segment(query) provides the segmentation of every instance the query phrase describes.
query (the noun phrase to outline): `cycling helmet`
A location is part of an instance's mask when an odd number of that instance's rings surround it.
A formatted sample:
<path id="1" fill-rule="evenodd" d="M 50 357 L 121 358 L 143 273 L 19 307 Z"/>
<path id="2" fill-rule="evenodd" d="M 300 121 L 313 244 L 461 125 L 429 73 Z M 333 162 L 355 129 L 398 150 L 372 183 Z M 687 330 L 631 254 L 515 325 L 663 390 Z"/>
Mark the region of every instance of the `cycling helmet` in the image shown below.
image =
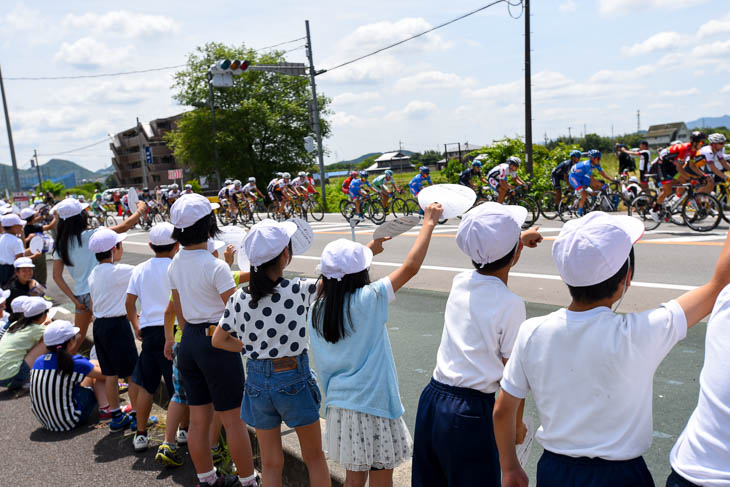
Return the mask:
<path id="1" fill-rule="evenodd" d="M 426 166 L 421 166 L 419 169 L 420 172 L 423 173 L 429 174 L 430 173 L 430 169 Z"/>
<path id="2" fill-rule="evenodd" d="M 228 185 L 232 184 L 232 180 L 231 179 L 227 179 L 224 181 L 224 185 Z"/>
<path id="3" fill-rule="evenodd" d="M 582 155 L 581 151 L 577 150 L 571 150 L 569 155 L 571 158 L 576 157 L 576 158 L 580 158 Z"/>
<path id="4" fill-rule="evenodd" d="M 476 160 L 472 162 L 472 166 L 481 168 L 482 167 L 482 163 L 479 161 Z"/>
<path id="5" fill-rule="evenodd" d="M 187 190 L 192 189 L 192 185 L 191 184 L 187 184 L 184 186 L 185 190 Z"/>
<path id="6" fill-rule="evenodd" d="M 298 173 L 298 177 L 306 177 L 306 172 L 301 171 Z"/>
<path id="7" fill-rule="evenodd" d="M 280 178 L 283 177 L 283 173 L 282 172 L 278 172 L 277 171 L 276 176 Z"/>
<path id="8" fill-rule="evenodd" d="M 690 141 L 693 142 L 699 142 L 703 141 L 707 138 L 706 134 L 700 131 L 693 131 L 690 137 Z"/>
<path id="9" fill-rule="evenodd" d="M 290 173 L 286 172 L 285 171 L 282 175 L 283 178 L 286 179 L 290 179 L 291 177 Z"/>
<path id="10" fill-rule="evenodd" d="M 520 166 L 521 162 L 520 158 L 516 156 L 510 156 L 507 160 L 507 161 L 509 165 Z"/>
<path id="11" fill-rule="evenodd" d="M 726 138 L 723 134 L 719 133 L 712 133 L 714 134 L 710 134 L 707 138 L 709 143 L 713 144 L 715 143 L 722 144 L 726 142 Z"/>
<path id="12" fill-rule="evenodd" d="M 249 183 L 251 183 L 255 184 L 256 182 L 256 178 L 254 177 L 249 177 L 248 180 Z"/>
<path id="13" fill-rule="evenodd" d="M 235 180 L 233 183 L 235 187 L 240 187 L 242 183 L 241 182 L 240 180 Z"/>
<path id="14" fill-rule="evenodd" d="M 306 175 L 306 177 L 310 178 L 312 177 L 312 173 L 311 172 L 307 172 Z"/>
<path id="15" fill-rule="evenodd" d="M 98 193 L 95 195 L 95 199 L 101 199 L 102 197 L 102 195 Z"/>
<path id="16" fill-rule="evenodd" d="M 360 171 L 359 175 L 360 175 L 361 178 L 367 178 L 368 176 L 368 172 L 366 171 Z"/>
<path id="17" fill-rule="evenodd" d="M 393 175 L 393 171 L 391 170 L 387 170 L 384 172 L 385 176 L 389 176 L 392 177 Z"/>
<path id="18" fill-rule="evenodd" d="M 352 178 L 356 178 L 358 175 L 359 174 L 355 171 L 352 171 L 350 174 L 350 175 Z"/>
<path id="19" fill-rule="evenodd" d="M 588 151 L 588 158 L 591 160 L 597 158 L 599 158 L 599 160 L 602 156 L 601 152 L 598 150 L 593 149 Z"/>

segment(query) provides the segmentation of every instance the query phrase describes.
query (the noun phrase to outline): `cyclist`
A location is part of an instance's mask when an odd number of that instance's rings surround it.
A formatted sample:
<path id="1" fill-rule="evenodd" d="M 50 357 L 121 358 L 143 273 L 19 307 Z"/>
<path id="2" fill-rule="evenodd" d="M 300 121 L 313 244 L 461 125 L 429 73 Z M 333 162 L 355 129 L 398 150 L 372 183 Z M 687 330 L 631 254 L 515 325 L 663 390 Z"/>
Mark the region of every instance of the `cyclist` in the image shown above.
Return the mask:
<path id="1" fill-rule="evenodd" d="M 419 174 L 413 177 L 409 183 L 409 189 L 413 196 L 417 197 L 418 193 L 423 189 L 424 182 L 426 182 L 430 185 L 433 185 L 432 181 L 430 177 L 430 169 L 426 166 L 421 166 L 419 169 Z"/>
<path id="2" fill-rule="evenodd" d="M 349 177 L 344 180 L 341 186 L 341 191 L 346 194 L 349 194 L 349 187 L 352 181 L 358 179 L 358 174 L 356 171 L 352 171 L 349 175 Z"/>
<path id="3" fill-rule="evenodd" d="M 170 189 L 167 194 L 167 202 L 169 206 L 173 206 L 172 205 L 181 195 L 178 184 L 176 183 L 172 183 L 174 184 L 170 185 Z"/>
<path id="4" fill-rule="evenodd" d="M 612 179 L 603 169 L 600 163 L 602 155 L 600 151 L 594 149 L 588 151 L 588 160 L 579 162 L 570 170 L 569 179 L 569 183 L 580 196 L 578 207 L 578 216 L 584 215 L 584 207 L 588 194 L 586 189 L 591 188 L 596 190 L 601 189 L 605 189 L 607 185 L 604 182 L 593 177 L 593 170 L 597 169 L 603 177 L 608 180 Z"/>
<path id="5" fill-rule="evenodd" d="M 294 191 L 290 183 L 291 175 L 287 172 L 283 172 L 281 178 L 278 179 L 273 189 L 273 195 L 277 204 L 277 212 L 282 215 L 284 208 L 284 202 L 290 200 Z"/>
<path id="6" fill-rule="evenodd" d="M 672 193 L 676 178 L 678 184 L 684 184 L 695 176 L 687 172 L 685 165 L 685 161 L 692 157 L 696 156 L 698 150 L 701 148 L 706 136 L 703 132 L 697 131 L 693 131 L 690 137 L 690 142 L 684 143 L 674 144 L 667 148 L 660 151 L 659 158 L 657 165 L 657 173 L 662 185 L 662 189 L 656 200 L 654 207 L 650 213 L 650 217 L 655 221 L 659 221 L 659 211 L 664 200 Z M 690 169 L 694 172 L 691 165 L 689 165 Z"/>
<path id="7" fill-rule="evenodd" d="M 481 172 L 482 163 L 475 159 L 472 163 L 471 168 L 466 169 L 459 174 L 458 184 L 466 186 L 470 188 L 474 189 L 474 186 L 472 182 L 473 178 L 476 177 L 484 184 L 487 185 L 488 183 Z"/>
<path id="8" fill-rule="evenodd" d="M 97 193 L 94 199 L 91 204 L 92 214 L 96 217 L 99 222 L 99 226 L 104 225 L 104 218 L 105 210 L 103 206 L 103 203 L 101 194 Z"/>
<path id="9" fill-rule="evenodd" d="M 306 175 L 306 172 L 302 171 L 298 173 L 297 178 L 294 179 L 291 184 L 292 187 L 297 196 L 304 198 L 309 188 L 309 182 Z"/>
<path id="10" fill-rule="evenodd" d="M 561 181 L 563 181 L 569 185 L 569 173 L 573 166 L 578 163 L 582 154 L 579 150 L 571 150 L 569 154 L 569 159 L 558 164 L 551 172 L 551 176 L 552 184 L 555 194 L 554 202 L 557 207 L 562 197 Z"/>
<path id="11" fill-rule="evenodd" d="M 368 176 L 367 171 L 361 171 L 359 174 L 360 177 L 352 180 L 349 185 L 349 194 L 351 200 L 355 202 L 356 210 L 359 219 L 363 219 L 363 215 L 361 201 L 372 189 L 371 183 L 367 180 Z"/>
<path id="12" fill-rule="evenodd" d="M 191 194 L 194 192 L 191 184 L 186 184 L 184 187 L 184 193 L 187 194 Z"/>
<path id="13" fill-rule="evenodd" d="M 316 193 L 315 181 L 313 177 L 311 172 L 307 172 L 306 175 L 308 183 L 307 190 L 308 193 L 312 194 Z"/>
<path id="14" fill-rule="evenodd" d="M 242 191 L 244 196 L 250 200 L 254 206 L 258 196 L 264 199 L 264 194 L 257 188 L 256 183 L 256 177 L 249 177 L 246 186 L 245 184 Z"/>
<path id="15" fill-rule="evenodd" d="M 139 197 L 140 201 L 148 202 L 154 199 L 154 197 L 150 192 L 149 188 L 148 187 L 144 187 L 141 194 Z"/>
<path id="16" fill-rule="evenodd" d="M 498 193 L 498 203 L 503 203 L 506 196 L 507 192 L 514 188 L 507 182 L 507 178 L 511 176 L 515 183 L 527 188 L 527 184 L 516 174 L 521 162 L 520 158 L 516 156 L 510 156 L 505 163 L 500 164 L 491 169 L 487 175 L 488 183 L 493 190 Z"/>
<path id="17" fill-rule="evenodd" d="M 393 170 L 388 169 L 381 175 L 375 178 L 372 183 L 373 189 L 381 194 L 383 205 L 387 209 L 390 196 L 394 194 L 395 191 L 400 191 L 400 189 L 397 185 L 393 177 Z"/>
<path id="18" fill-rule="evenodd" d="M 723 172 L 730 170 L 730 163 L 727 162 L 724 150 L 724 146 L 727 138 L 721 133 L 713 133 L 708 136 L 708 145 L 702 147 L 699 152 L 697 159 L 704 159 L 706 163 L 703 167 L 708 176 L 713 176 L 714 183 L 718 184 L 726 181 L 727 179 Z"/>
<path id="19" fill-rule="evenodd" d="M 277 172 L 274 178 L 270 180 L 268 184 L 267 185 L 267 192 L 271 201 L 276 201 L 275 197 L 274 196 L 274 189 L 278 181 L 282 176 L 283 173 L 279 172 Z"/>

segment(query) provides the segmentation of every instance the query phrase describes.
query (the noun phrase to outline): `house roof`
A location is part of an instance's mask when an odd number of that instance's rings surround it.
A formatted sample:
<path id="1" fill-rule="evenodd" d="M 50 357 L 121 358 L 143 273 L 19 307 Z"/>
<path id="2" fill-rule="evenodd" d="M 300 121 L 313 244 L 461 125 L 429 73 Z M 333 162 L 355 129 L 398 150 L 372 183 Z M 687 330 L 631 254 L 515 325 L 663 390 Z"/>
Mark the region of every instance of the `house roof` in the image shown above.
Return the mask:
<path id="1" fill-rule="evenodd" d="M 675 123 L 670 123 L 654 125 L 650 126 L 647 132 L 647 136 L 654 136 L 654 132 L 660 132 L 670 130 L 672 134 L 675 131 L 683 129 L 688 130 L 684 122 L 673 122 Z"/>
<path id="2" fill-rule="evenodd" d="M 397 150 L 393 152 L 389 152 L 385 153 L 378 157 L 375 161 L 376 163 L 381 162 L 386 162 L 402 160 L 410 160 L 410 156 L 405 155 Z"/>
<path id="3" fill-rule="evenodd" d="M 664 137 L 671 137 L 677 132 L 677 128 L 666 128 L 668 129 L 651 130 L 644 135 L 649 138 Z"/>

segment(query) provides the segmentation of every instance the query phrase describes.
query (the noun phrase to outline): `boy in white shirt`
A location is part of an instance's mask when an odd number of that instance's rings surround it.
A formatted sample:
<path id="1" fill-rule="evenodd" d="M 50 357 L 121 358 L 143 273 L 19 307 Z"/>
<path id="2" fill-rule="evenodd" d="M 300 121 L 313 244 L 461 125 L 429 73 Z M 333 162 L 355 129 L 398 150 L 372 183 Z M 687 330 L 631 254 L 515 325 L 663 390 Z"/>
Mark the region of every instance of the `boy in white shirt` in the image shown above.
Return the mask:
<path id="1" fill-rule="evenodd" d="M 137 336 L 141 337 L 142 347 L 131 381 L 139 387 L 136 394 L 137 428 L 133 441 L 134 450 L 139 452 L 147 449 L 149 443 L 146 428 L 152 405 L 153 397 L 163 377 L 170 398 L 174 393 L 172 381 L 172 362 L 164 356 L 165 335 L 164 324 L 165 311 L 169 305 L 171 291 L 167 273 L 169 265 L 178 248 L 178 242 L 172 238 L 173 226 L 169 223 L 165 222 L 154 226 L 149 233 L 149 246 L 156 253 L 154 257 L 135 267 L 130 278 L 126 298 L 126 316 L 133 327 Z M 138 316 L 136 305 L 139 299 L 141 311 Z"/>
<path id="2" fill-rule="evenodd" d="M 3 228 L 3 232 L 0 236 L 0 287 L 5 287 L 15 273 L 14 263 L 17 258 L 27 256 L 34 258 L 40 255 L 25 248 L 23 241 L 18 235 L 22 235 L 24 226 L 26 222 L 13 213 L 1 216 L 0 223 Z"/>
<path id="3" fill-rule="evenodd" d="M 458 274 L 454 279 L 444 314 L 444 328 L 432 379 L 420 397 L 416 419 L 411 484 L 418 487 L 433 486 L 500 485 L 500 469 L 492 422 L 492 410 L 505 363 L 509 357 L 520 325 L 526 318 L 525 302 L 507 288 L 508 272 L 519 260 L 523 246 L 534 247 L 543 239 L 535 229 L 521 233 L 520 229 L 527 216 L 526 208 L 487 202 L 464 215 L 456 236 L 456 242 L 460 249 L 471 258 L 475 270 Z M 520 411 L 516 421 L 521 443 L 526 432 Z"/>
<path id="4" fill-rule="evenodd" d="M 89 239 L 89 250 L 94 253 L 99 264 L 93 269 L 88 280 L 94 318 L 93 335 L 97 356 L 102 373 L 105 377 L 105 385 L 112 417 L 109 427 L 111 431 L 121 431 L 134 423 L 134 417 L 121 411 L 117 378 L 122 377 L 128 381 L 134 370 L 138 358 L 138 354 L 126 310 L 126 293 L 134 267 L 126 264 L 116 264 L 123 256 L 122 242 L 126 237 L 127 233 L 117 233 L 108 228 L 100 228 Z M 130 398 L 134 402 L 134 393 L 130 388 Z"/>
<path id="5" fill-rule="evenodd" d="M 572 299 L 569 306 L 545 316 L 529 319 L 521 326 L 501 383 L 502 391 L 496 403 L 494 413 L 495 433 L 499 450 L 503 486 L 527 486 L 528 480 L 515 455 L 515 420 L 521 400 L 532 391 L 542 425 L 535 437 L 546 448 L 538 464 L 537 483 L 541 486 L 654 486 L 652 478 L 642 456 L 650 447 L 652 439 L 652 389 L 654 371 L 676 343 L 685 337 L 688 329 L 709 313 L 718 294 L 730 279 L 730 238 L 726 240 L 714 274 L 709 283 L 651 310 L 640 313 L 615 314 L 610 307 L 621 300 L 634 275 L 633 245 L 643 236 L 643 223 L 633 218 L 594 212 L 565 224 L 553 246 L 552 255 L 562 279 L 568 286 Z"/>

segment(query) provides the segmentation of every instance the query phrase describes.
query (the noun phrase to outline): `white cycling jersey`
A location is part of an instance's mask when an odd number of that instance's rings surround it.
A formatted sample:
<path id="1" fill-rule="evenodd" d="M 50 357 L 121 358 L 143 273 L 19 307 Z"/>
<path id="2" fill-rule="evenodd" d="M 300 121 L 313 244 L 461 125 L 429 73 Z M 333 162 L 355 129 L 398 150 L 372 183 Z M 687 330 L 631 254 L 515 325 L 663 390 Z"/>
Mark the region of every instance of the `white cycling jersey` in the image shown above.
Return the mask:
<path id="1" fill-rule="evenodd" d="M 491 169 L 486 177 L 489 179 L 506 180 L 508 176 L 516 177 L 518 171 L 511 171 L 508 163 L 502 163 Z"/>
<path id="2" fill-rule="evenodd" d="M 254 183 L 248 183 L 242 187 L 242 192 L 247 195 L 252 194 L 256 194 L 257 190 L 256 184 Z"/>
<path id="3" fill-rule="evenodd" d="M 710 172 L 709 165 L 713 163 L 718 170 L 723 171 L 724 169 L 720 161 L 726 159 L 726 156 L 724 152 L 724 147 L 717 152 L 713 152 L 711 145 L 707 145 L 700 148 L 699 155 L 703 157 L 707 161 L 705 166 Z"/>

